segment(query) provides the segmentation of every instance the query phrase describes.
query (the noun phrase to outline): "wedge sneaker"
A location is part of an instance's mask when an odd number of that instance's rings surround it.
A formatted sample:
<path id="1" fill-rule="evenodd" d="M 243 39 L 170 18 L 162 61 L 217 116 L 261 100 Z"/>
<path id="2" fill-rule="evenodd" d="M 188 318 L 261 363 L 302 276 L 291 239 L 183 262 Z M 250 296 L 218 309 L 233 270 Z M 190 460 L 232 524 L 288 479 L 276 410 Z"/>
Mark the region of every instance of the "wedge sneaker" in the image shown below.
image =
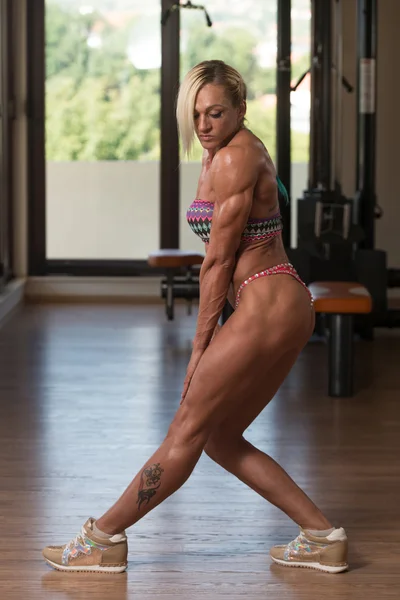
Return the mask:
<path id="1" fill-rule="evenodd" d="M 347 538 L 344 528 L 336 529 L 326 537 L 319 537 L 311 535 L 308 531 L 301 529 L 299 535 L 292 541 L 286 545 L 274 546 L 270 551 L 270 556 L 274 562 L 283 566 L 309 568 L 315 569 L 329 573 L 338 573 L 348 569 L 348 545 Z"/>
<path id="2" fill-rule="evenodd" d="M 52 567 L 60 571 L 81 572 L 120 573 L 125 571 L 127 567 L 127 559 L 128 547 L 127 538 L 125 532 L 118 534 L 106 539 L 97 537 L 93 531 L 94 519 L 90 517 L 82 528 L 80 533 L 72 540 L 67 544 L 63 546 L 48 546 L 43 551 L 43 556 L 46 562 Z"/>

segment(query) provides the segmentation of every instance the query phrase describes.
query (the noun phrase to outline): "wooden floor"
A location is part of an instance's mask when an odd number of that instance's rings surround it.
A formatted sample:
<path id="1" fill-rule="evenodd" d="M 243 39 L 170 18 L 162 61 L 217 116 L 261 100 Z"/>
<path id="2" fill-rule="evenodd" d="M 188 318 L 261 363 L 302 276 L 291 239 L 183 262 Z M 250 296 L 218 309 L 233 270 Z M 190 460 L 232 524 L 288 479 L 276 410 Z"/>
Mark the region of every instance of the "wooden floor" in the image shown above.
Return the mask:
<path id="1" fill-rule="evenodd" d="M 283 568 L 270 563 L 267 551 L 272 544 L 287 542 L 298 534 L 295 526 L 280 512 L 203 456 L 187 485 L 130 530 L 129 570 L 122 576 L 77 575 L 54 572 L 41 560 L 41 548 L 48 543 L 64 543 L 74 536 L 89 515 L 97 516 L 111 504 L 161 441 L 178 404 L 195 324 L 180 306 L 176 322 L 166 323 L 162 306 L 26 306 L 0 329 L 0 600 L 112 599 L 215 600 L 219 598 L 261 600 L 400 599 L 400 330 L 378 332 L 376 341 L 357 343 L 357 395 L 350 399 L 332 399 L 326 396 L 326 347 L 321 341 L 310 342 L 276 398 L 248 431 L 248 438 L 282 463 L 336 524 L 345 526 L 351 541 L 351 571 L 335 576 L 310 571 Z"/>

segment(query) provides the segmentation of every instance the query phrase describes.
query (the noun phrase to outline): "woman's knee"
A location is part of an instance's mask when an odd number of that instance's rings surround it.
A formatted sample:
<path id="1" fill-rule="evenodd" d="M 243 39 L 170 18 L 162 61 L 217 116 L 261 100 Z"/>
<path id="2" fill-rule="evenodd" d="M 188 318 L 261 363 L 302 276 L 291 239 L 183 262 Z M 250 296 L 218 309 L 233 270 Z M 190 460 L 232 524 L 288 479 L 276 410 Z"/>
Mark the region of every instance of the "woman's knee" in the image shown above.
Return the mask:
<path id="1" fill-rule="evenodd" d="M 168 430 L 167 437 L 174 445 L 183 446 L 199 446 L 203 448 L 209 436 L 209 432 L 205 424 L 195 415 L 193 411 L 189 409 L 183 404 L 177 412 Z"/>
<path id="2" fill-rule="evenodd" d="M 242 435 L 238 433 L 228 433 L 225 431 L 217 429 L 210 434 L 204 447 L 204 452 L 215 462 L 227 469 L 229 469 L 231 462 L 236 460 L 238 453 L 242 452 L 244 447 L 245 441 Z"/>

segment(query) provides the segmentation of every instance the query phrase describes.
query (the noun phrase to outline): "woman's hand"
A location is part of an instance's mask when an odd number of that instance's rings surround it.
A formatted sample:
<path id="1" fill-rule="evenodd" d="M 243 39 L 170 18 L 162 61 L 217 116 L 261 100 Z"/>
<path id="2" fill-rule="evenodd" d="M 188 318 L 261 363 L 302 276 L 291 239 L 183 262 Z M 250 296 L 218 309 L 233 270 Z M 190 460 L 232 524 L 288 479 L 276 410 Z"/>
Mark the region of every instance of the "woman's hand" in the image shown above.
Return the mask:
<path id="1" fill-rule="evenodd" d="M 192 353 L 191 358 L 188 365 L 183 387 L 180 404 L 182 404 L 185 398 L 190 385 L 191 380 L 201 358 L 204 352 L 204 349 L 193 349 Z"/>
<path id="2" fill-rule="evenodd" d="M 195 370 L 201 357 L 204 352 L 204 349 L 193 349 L 190 361 L 187 370 L 186 376 L 184 381 L 184 385 L 180 403 L 182 403 L 185 397 Z M 221 328 L 221 326 L 218 322 L 215 327 L 212 339 L 217 335 Z M 193 347 L 195 343 L 193 340 Z"/>

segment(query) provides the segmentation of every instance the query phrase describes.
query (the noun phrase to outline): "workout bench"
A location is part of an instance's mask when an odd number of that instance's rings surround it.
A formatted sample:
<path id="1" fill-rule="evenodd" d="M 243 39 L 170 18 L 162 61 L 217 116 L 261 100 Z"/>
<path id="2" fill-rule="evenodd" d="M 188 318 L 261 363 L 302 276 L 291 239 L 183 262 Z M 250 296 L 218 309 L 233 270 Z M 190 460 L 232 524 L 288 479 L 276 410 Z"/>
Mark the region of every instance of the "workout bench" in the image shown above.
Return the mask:
<path id="1" fill-rule="evenodd" d="M 339 397 L 353 396 L 354 364 L 354 315 L 361 314 L 369 314 L 372 310 L 372 299 L 367 289 L 360 283 L 323 281 L 313 283 L 308 286 L 313 296 L 315 311 L 329 316 L 329 338 L 328 367 L 329 375 L 328 392 L 330 396 Z"/>
<path id="2" fill-rule="evenodd" d="M 163 269 L 165 273 L 166 277 L 161 283 L 161 295 L 166 301 L 166 312 L 168 320 L 174 320 L 174 298 L 185 298 L 188 304 L 188 313 L 191 314 L 191 308 L 192 298 L 199 298 L 199 286 L 198 275 L 194 272 L 194 268 L 203 263 L 204 256 L 198 253 L 192 252 L 187 252 L 176 249 L 162 249 L 149 254 L 148 260 L 148 264 L 153 267 Z"/>

